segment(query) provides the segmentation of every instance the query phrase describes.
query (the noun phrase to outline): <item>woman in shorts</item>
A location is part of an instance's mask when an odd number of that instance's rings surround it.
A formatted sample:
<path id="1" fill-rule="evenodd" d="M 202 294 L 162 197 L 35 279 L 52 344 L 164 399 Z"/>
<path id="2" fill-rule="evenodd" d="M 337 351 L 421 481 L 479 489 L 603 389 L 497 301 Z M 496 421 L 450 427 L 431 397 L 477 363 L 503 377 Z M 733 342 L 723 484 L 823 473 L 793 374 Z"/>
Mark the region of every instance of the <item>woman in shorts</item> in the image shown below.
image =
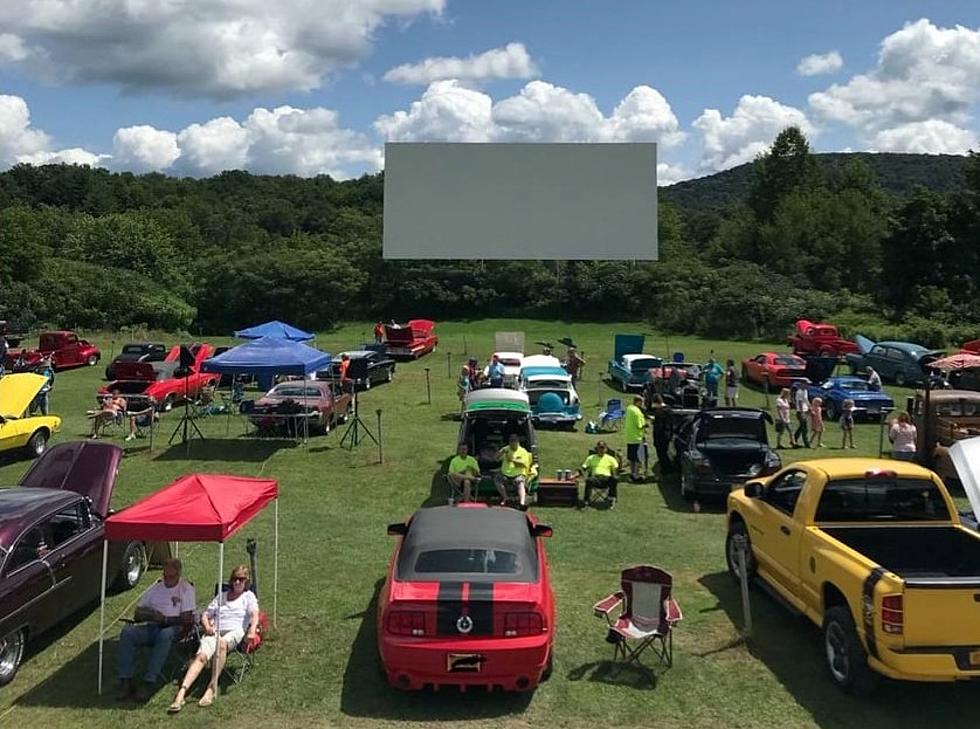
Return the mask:
<path id="1" fill-rule="evenodd" d="M 855 447 L 853 440 L 854 418 L 853 410 L 855 405 L 853 399 L 844 399 L 842 406 L 842 413 L 839 421 L 842 434 L 842 449 L 847 448 L 854 449 Z"/>
<path id="2" fill-rule="evenodd" d="M 810 429 L 813 436 L 813 447 L 821 448 L 825 446 L 822 441 L 824 429 L 822 398 L 816 397 L 811 400 L 810 407 Z"/>

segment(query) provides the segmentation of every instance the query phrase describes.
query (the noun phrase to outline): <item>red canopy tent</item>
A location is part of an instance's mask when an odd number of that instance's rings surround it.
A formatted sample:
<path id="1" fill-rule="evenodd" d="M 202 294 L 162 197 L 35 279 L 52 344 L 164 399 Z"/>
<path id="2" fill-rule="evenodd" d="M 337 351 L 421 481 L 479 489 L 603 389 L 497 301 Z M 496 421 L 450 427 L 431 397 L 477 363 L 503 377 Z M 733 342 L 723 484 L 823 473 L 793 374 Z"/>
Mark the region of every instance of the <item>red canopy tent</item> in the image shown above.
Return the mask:
<path id="1" fill-rule="evenodd" d="M 271 502 L 275 503 L 275 549 L 273 587 L 273 625 L 276 621 L 278 578 L 278 484 L 276 480 L 216 474 L 189 474 L 181 477 L 167 486 L 106 519 L 103 555 L 99 647 L 99 694 L 102 689 L 103 650 L 108 553 L 108 540 L 182 541 L 219 542 L 218 584 L 222 584 L 224 568 L 224 542 Z"/>

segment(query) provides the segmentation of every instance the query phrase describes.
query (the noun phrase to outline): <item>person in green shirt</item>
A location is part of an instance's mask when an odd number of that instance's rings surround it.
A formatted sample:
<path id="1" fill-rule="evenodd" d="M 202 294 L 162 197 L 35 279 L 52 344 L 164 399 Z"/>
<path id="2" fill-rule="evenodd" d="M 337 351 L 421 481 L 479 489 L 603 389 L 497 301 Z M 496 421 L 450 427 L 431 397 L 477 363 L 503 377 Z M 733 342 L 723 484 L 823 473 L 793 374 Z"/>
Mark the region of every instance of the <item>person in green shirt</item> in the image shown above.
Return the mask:
<path id="1" fill-rule="evenodd" d="M 481 474 L 477 460 L 468 453 L 468 443 L 458 443 L 456 455 L 450 461 L 448 468 L 448 477 L 457 489 L 462 489 L 463 501 L 471 501 L 473 479 L 479 479 Z"/>
<path id="2" fill-rule="evenodd" d="M 519 436 L 513 433 L 509 436 L 508 445 L 501 449 L 498 454 L 501 461 L 501 469 L 495 478 L 495 484 L 501 499 L 501 505 L 506 503 L 508 486 L 516 490 L 520 509 L 526 509 L 527 503 L 527 481 L 533 475 L 534 469 L 533 459 L 531 453 L 521 446 Z"/>
<path id="3" fill-rule="evenodd" d="M 627 446 L 627 459 L 630 464 L 631 482 L 640 482 L 639 470 L 641 459 L 641 448 L 645 443 L 646 430 L 648 426 L 645 414 L 642 409 L 643 397 L 636 396 L 626 410 L 624 422 L 624 434 Z"/>
<path id="4" fill-rule="evenodd" d="M 619 468 L 619 462 L 614 456 L 608 453 L 607 444 L 603 441 L 598 441 L 593 452 L 588 456 L 578 470 L 578 476 L 585 475 L 584 505 L 589 506 L 593 490 L 597 488 L 609 490 L 610 508 L 614 508 L 617 500 L 617 475 Z"/>

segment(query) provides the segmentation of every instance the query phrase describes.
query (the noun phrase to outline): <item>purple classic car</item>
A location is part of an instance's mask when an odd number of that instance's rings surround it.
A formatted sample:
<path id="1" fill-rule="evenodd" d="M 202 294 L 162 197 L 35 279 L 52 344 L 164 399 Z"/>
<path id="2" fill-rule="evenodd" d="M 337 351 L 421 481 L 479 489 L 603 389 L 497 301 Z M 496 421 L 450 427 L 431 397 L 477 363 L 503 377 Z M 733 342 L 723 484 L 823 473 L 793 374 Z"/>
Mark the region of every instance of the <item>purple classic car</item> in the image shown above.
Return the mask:
<path id="1" fill-rule="evenodd" d="M 57 444 L 46 451 L 25 474 L 17 488 L 0 489 L 0 672 L 0 686 L 13 680 L 23 657 L 26 643 L 100 597 L 103 521 L 107 517 L 122 449 L 116 445 L 95 441 L 74 441 Z M 127 589 L 138 583 L 146 561 L 145 545 L 140 542 L 110 543 L 108 573 L 115 589 Z"/>

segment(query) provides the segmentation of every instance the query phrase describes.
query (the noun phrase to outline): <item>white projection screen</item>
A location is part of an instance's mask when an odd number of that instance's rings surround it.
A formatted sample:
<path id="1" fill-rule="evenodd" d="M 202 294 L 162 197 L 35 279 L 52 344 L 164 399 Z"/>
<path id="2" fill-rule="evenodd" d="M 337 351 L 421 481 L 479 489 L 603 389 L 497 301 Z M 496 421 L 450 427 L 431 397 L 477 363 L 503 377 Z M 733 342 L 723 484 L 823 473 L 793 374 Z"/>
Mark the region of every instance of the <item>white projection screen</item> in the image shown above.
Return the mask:
<path id="1" fill-rule="evenodd" d="M 388 143 L 385 148 L 383 255 L 391 259 L 658 260 L 656 157 L 655 143 L 528 143 L 524 144 L 458 143 Z"/>

